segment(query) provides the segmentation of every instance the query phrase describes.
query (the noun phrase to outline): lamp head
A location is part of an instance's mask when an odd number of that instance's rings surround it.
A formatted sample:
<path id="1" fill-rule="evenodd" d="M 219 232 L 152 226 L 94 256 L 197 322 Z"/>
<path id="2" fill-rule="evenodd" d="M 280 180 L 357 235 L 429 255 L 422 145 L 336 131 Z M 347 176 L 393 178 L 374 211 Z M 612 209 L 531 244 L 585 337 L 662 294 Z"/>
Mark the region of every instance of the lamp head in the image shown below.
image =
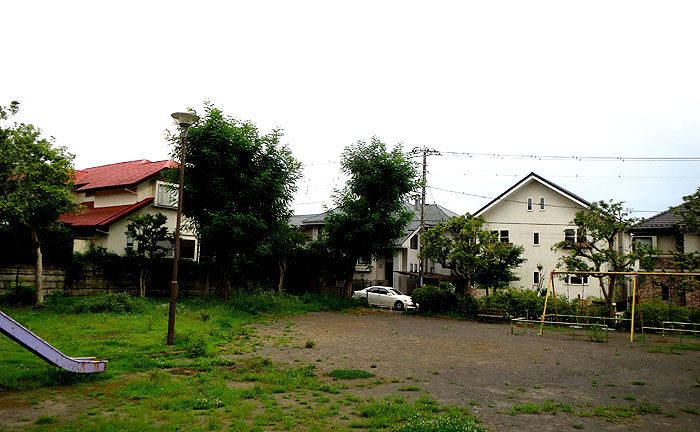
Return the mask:
<path id="1" fill-rule="evenodd" d="M 182 127 L 188 127 L 195 123 L 200 118 L 196 114 L 184 112 L 176 112 L 171 115 L 178 123 Z"/>

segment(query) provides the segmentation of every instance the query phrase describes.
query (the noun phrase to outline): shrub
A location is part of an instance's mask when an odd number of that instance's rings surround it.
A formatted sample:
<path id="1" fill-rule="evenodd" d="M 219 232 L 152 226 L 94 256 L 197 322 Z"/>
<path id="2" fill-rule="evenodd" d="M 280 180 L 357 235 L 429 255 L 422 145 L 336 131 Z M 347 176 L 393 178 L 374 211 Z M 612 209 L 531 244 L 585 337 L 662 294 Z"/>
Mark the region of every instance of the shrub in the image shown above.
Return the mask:
<path id="1" fill-rule="evenodd" d="M 9 289 L 4 295 L 0 296 L 0 303 L 12 306 L 31 306 L 36 304 L 36 292 L 33 286 L 19 284 Z"/>
<path id="2" fill-rule="evenodd" d="M 206 334 L 201 334 L 197 336 L 192 335 L 187 338 L 186 347 L 187 353 L 191 358 L 203 357 L 207 355 L 207 351 L 208 347 Z"/>
<path id="3" fill-rule="evenodd" d="M 481 309 L 504 309 L 506 313 L 512 317 L 531 317 L 543 314 L 545 297 L 539 296 L 538 291 L 524 288 L 508 288 L 496 292 L 488 296 L 483 297 L 479 299 Z M 556 308 L 559 314 L 568 314 L 573 315 L 578 314 L 574 302 L 569 302 L 567 298 L 562 295 L 558 295 L 555 300 L 552 296 L 549 298 L 547 307 L 548 313 L 554 313 L 556 300 Z"/>
<path id="4" fill-rule="evenodd" d="M 413 302 L 419 305 L 420 312 L 424 313 L 443 314 L 451 312 L 456 310 L 458 306 L 458 299 L 451 284 L 441 283 L 440 286 L 430 285 L 426 285 L 415 289 L 412 295 Z"/>
<path id="5" fill-rule="evenodd" d="M 478 314 L 479 310 L 479 301 L 472 295 L 466 295 L 458 299 L 457 310 L 460 316 L 467 317 L 474 317 Z"/>
<path id="6" fill-rule="evenodd" d="M 637 311 L 641 310 L 641 314 L 638 312 L 635 317 L 635 325 L 639 325 L 642 318 L 645 326 L 661 327 L 663 321 L 690 322 L 700 322 L 700 312 L 696 309 L 692 309 L 688 307 L 680 306 L 655 298 L 640 302 Z M 631 309 L 626 310 L 626 318 L 631 318 Z"/>
<path id="7" fill-rule="evenodd" d="M 74 313 L 83 313 L 87 312 L 96 313 L 106 312 L 119 313 L 126 313 L 137 312 L 143 310 L 145 303 L 142 299 L 134 297 L 126 293 L 113 293 L 85 298 L 74 306 Z"/>

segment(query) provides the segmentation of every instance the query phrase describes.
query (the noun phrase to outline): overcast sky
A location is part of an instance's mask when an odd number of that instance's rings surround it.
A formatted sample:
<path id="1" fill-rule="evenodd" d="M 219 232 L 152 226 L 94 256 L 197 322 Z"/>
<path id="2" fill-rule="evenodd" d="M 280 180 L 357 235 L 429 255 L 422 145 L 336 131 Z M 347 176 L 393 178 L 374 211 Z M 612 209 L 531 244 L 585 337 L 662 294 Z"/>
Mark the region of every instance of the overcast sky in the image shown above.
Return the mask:
<path id="1" fill-rule="evenodd" d="M 606 161 L 512 158 L 507 155 L 602 157 L 700 157 L 700 2 L 694 1 L 344 1 L 44 1 L 2 1 L 0 15 L 4 38 L 0 71 L 0 106 L 17 99 L 21 104 L 20 121 L 33 123 L 75 155 L 76 169 L 138 159 L 163 160 L 171 153 L 163 131 L 175 129 L 169 114 L 191 108 L 201 111 L 205 98 L 230 116 L 255 122 L 263 134 L 278 126 L 284 130 L 284 141 L 306 168 L 293 209 L 298 213 L 317 213 L 329 205 L 332 189 L 343 185 L 338 163 L 343 147 L 375 135 L 391 146 L 401 142 L 405 150 L 426 146 L 442 153 L 428 158 L 428 203 L 436 202 L 457 213 L 474 212 L 532 171 L 590 201 L 614 199 L 648 217 L 677 203 L 700 186 L 700 161 Z"/>

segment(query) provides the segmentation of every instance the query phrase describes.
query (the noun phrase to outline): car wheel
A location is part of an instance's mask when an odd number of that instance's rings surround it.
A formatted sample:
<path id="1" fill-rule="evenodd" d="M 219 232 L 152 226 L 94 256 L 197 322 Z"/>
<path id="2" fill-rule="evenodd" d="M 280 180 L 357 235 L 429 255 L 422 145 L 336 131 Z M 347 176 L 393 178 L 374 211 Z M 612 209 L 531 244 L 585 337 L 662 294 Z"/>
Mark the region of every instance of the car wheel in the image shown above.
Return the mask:
<path id="1" fill-rule="evenodd" d="M 394 304 L 394 309 L 398 311 L 402 311 L 404 308 L 404 304 L 400 301 L 396 301 Z"/>

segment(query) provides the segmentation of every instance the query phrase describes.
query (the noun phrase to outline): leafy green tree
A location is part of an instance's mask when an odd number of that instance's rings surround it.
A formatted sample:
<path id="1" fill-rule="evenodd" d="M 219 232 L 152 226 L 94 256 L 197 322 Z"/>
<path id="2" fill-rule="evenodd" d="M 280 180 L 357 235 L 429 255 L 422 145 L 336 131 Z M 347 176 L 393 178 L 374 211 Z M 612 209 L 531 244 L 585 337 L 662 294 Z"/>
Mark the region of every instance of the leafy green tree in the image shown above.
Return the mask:
<path id="1" fill-rule="evenodd" d="M 681 231 L 685 233 L 696 235 L 700 235 L 700 188 L 698 188 L 696 192 L 693 194 L 683 197 L 684 203 L 674 209 L 674 213 L 682 218 Z"/>
<path id="2" fill-rule="evenodd" d="M 205 114 L 200 121 L 189 129 L 186 153 L 183 211 L 199 234 L 203 260 L 208 262 L 221 296 L 228 299 L 230 295 L 231 277 L 236 273 L 242 281 L 241 271 L 270 242 L 277 226 L 291 217 L 290 205 L 295 189 L 295 183 L 300 177 L 301 165 L 293 156 L 288 147 L 280 144 L 281 130 L 275 130 L 266 135 L 260 135 L 256 126 L 249 121 L 243 122 L 225 115 L 218 109 L 207 103 L 205 107 Z M 173 137 L 175 143 L 179 146 L 179 137 Z"/>
<path id="3" fill-rule="evenodd" d="M 278 292 L 282 294 L 284 290 L 284 286 L 285 276 L 291 261 L 302 252 L 305 247 L 311 240 L 309 236 L 293 227 L 285 224 L 280 224 L 281 226 L 276 230 L 270 243 L 270 254 L 274 256 L 278 264 L 279 270 Z"/>
<path id="4" fill-rule="evenodd" d="M 73 156 L 63 147 L 54 147 L 52 139 L 41 138 L 41 130 L 30 124 L 15 123 L 8 127 L 4 125 L 8 118 L 19 110 L 18 102 L 12 102 L 9 108 L 0 107 L 0 172 L 0 223 L 27 229 L 36 254 L 35 286 L 38 303 L 43 303 L 44 298 L 43 285 L 43 262 L 41 233 L 59 225 L 58 220 L 61 214 L 77 210 L 79 206 L 71 193 L 73 185 L 71 177 Z"/>
<path id="5" fill-rule="evenodd" d="M 683 203 L 672 211 L 682 219 L 679 227 L 681 233 L 700 236 L 700 187 L 694 194 L 683 197 Z M 682 247 L 677 249 L 674 254 L 674 264 L 680 271 L 689 272 L 697 272 L 700 268 L 700 253 L 696 252 L 685 252 Z M 695 278 L 685 278 L 680 283 L 682 288 L 688 290 L 693 290 L 700 286 L 700 282 Z"/>
<path id="6" fill-rule="evenodd" d="M 408 196 L 418 184 L 415 165 L 403 151 L 400 145 L 395 146 L 390 152 L 378 138 L 373 137 L 369 143 L 360 141 L 345 148 L 341 158 L 341 168 L 343 173 L 349 176 L 344 189 L 335 191 L 334 198 L 336 208 L 327 217 L 321 240 L 325 245 L 336 266 L 337 272 L 344 280 L 344 297 L 349 298 L 352 293 L 352 283 L 356 263 L 360 258 L 369 263 L 373 260 L 393 256 L 396 252 L 394 241 L 400 237 L 404 229 L 413 216 L 412 212 L 407 210 L 403 204 Z"/>
<path id="7" fill-rule="evenodd" d="M 614 273 L 632 271 L 637 260 L 642 268 L 649 271 L 653 270 L 652 255 L 656 253 L 651 247 L 636 243 L 629 253 L 624 253 L 620 248 L 621 236 L 640 221 L 630 216 L 630 211 L 624 208 L 622 203 L 616 203 L 611 200 L 592 203 L 589 210 L 584 210 L 577 212 L 572 222 L 577 228 L 577 232 L 575 242 L 570 239 L 555 244 L 551 249 L 569 251 L 559 259 L 558 268 L 564 268 L 569 271 L 591 272 L 599 281 L 606 305 L 611 317 L 615 313 L 612 305 L 616 288 L 623 282 L 623 276 Z M 597 272 L 610 272 L 607 274 L 594 274 Z"/>
<path id="8" fill-rule="evenodd" d="M 510 281 L 517 280 L 513 270 L 526 260 L 521 256 L 524 249 L 520 246 L 514 246 L 499 241 L 490 230 L 485 227 L 486 222 L 484 218 L 467 213 L 462 216 L 455 217 L 446 222 L 440 223 L 424 233 L 421 239 L 423 246 L 420 256 L 439 263 L 445 268 L 451 269 L 456 279 L 457 292 L 463 296 L 469 291 L 474 283 L 479 284 L 487 288 L 495 288 Z"/>
<path id="9" fill-rule="evenodd" d="M 143 214 L 129 218 L 129 223 L 125 234 L 134 240 L 136 246 L 136 250 L 127 250 L 127 255 L 132 254 L 138 258 L 140 266 L 139 289 L 139 293 L 140 297 L 145 298 L 146 294 L 146 290 L 150 281 L 155 262 L 166 255 L 169 248 L 164 246 L 162 243 L 172 239 L 165 225 L 167 221 L 167 216 L 159 212 L 155 214 Z"/>

